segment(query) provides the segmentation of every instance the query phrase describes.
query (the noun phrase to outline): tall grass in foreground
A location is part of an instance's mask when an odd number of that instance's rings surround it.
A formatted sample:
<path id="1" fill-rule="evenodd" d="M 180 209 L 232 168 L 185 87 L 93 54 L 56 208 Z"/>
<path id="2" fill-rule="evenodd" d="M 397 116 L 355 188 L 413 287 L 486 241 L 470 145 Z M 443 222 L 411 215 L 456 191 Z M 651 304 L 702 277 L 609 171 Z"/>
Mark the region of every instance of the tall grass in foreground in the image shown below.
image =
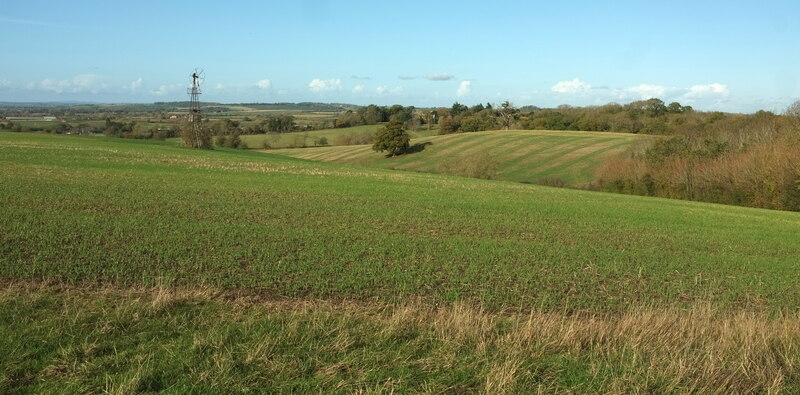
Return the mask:
<path id="1" fill-rule="evenodd" d="M 369 393 L 412 392 L 552 393 L 556 392 L 649 393 L 686 392 L 709 393 L 796 393 L 800 387 L 800 317 L 719 310 L 705 303 L 685 309 L 640 307 L 616 314 L 569 315 L 533 310 L 526 312 L 490 312 L 462 301 L 438 306 L 410 299 L 402 303 L 360 302 L 261 298 L 256 295 L 203 288 L 64 288 L 11 282 L 4 284 L 0 297 L 0 392 L 13 392 L 229 392 L 233 391 Z"/>

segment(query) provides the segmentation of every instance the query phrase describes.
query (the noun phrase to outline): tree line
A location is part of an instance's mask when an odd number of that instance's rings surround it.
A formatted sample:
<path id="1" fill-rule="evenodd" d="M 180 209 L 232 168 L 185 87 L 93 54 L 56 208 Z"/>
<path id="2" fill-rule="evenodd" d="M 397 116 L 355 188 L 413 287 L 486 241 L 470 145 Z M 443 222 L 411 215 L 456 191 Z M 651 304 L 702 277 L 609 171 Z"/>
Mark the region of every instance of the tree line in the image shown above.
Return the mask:
<path id="1" fill-rule="evenodd" d="M 800 211 L 800 112 L 795 115 L 788 111 L 781 116 L 764 110 L 751 115 L 735 114 L 711 115 L 704 124 L 687 123 L 683 129 L 671 130 L 664 136 L 646 145 L 633 147 L 625 156 L 605 161 L 598 171 L 595 185 L 597 189 L 605 191 L 702 201 L 783 210 Z"/>

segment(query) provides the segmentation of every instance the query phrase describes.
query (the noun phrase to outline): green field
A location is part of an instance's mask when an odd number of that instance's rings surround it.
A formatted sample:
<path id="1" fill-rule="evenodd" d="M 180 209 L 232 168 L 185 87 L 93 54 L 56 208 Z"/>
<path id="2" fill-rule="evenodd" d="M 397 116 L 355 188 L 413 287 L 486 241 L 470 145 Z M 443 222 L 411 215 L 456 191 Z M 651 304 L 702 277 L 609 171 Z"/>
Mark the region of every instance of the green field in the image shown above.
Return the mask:
<path id="1" fill-rule="evenodd" d="M 672 200 L 619 195 L 307 161 L 284 156 L 234 150 L 195 151 L 164 142 L 0 132 L 0 317 L 0 392 L 226 392 L 230 389 L 307 392 L 504 392 L 671 392 L 800 391 L 800 335 L 796 331 L 800 301 L 798 254 L 800 214 Z"/>
<path id="2" fill-rule="evenodd" d="M 580 186 L 593 180 L 595 170 L 604 158 L 621 153 L 634 142 L 649 137 L 630 134 L 562 131 L 491 131 L 416 138 L 411 142 L 421 150 L 414 153 L 386 159 L 382 154 L 374 152 L 370 146 L 330 147 L 318 147 L 299 150 L 279 150 L 274 152 L 299 158 L 411 171 L 435 173 L 441 172 L 442 160 L 469 161 L 478 156 L 493 158 L 498 162 L 495 179 L 520 182 L 535 183 L 550 179 L 558 179 L 569 185 Z"/>

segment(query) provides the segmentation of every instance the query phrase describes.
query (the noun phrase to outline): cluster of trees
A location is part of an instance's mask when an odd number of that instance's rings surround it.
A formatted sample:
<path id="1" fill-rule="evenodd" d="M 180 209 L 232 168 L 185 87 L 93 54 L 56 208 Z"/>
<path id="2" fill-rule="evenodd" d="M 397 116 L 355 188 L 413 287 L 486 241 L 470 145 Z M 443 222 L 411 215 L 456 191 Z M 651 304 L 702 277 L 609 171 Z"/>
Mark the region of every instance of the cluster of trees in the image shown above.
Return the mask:
<path id="1" fill-rule="evenodd" d="M 606 161 L 598 170 L 596 188 L 606 191 L 712 202 L 784 210 L 800 211 L 800 142 L 800 102 L 797 102 L 797 116 L 789 110 L 783 115 L 762 111 L 752 115 L 726 114 L 709 123 L 709 119 L 701 129 L 695 123 L 684 129 L 668 132 L 671 136 L 654 139 L 650 144 L 634 148 L 626 156 Z"/>
<path id="2" fill-rule="evenodd" d="M 295 131 L 298 129 L 295 117 L 284 113 L 283 115 L 269 116 L 259 121 L 253 121 L 247 118 L 240 121 L 225 118 L 211 121 L 208 127 L 212 130 L 212 134 L 216 136 L 227 136 L 235 134 L 244 134 L 246 135 L 272 133 L 286 133 Z"/>
<path id="3" fill-rule="evenodd" d="M 613 103 L 601 106 L 573 107 L 564 105 L 554 109 L 534 109 L 525 115 L 520 126 L 524 129 L 599 131 L 655 134 L 668 134 L 691 127 L 699 127 L 707 123 L 711 123 L 725 115 L 718 112 L 713 113 L 695 112 L 691 106 L 684 106 L 677 102 L 673 102 L 667 105 L 660 99 L 654 98 L 646 100 L 637 101 L 623 105 Z"/>
<path id="4" fill-rule="evenodd" d="M 99 129 L 93 128 L 92 133 L 100 132 L 107 136 L 116 137 L 138 139 L 152 139 L 163 140 L 169 138 L 180 136 L 180 128 L 176 125 L 172 125 L 168 127 L 164 126 L 156 126 L 134 121 L 115 121 L 110 118 L 106 118 L 104 126 Z"/>
<path id="5" fill-rule="evenodd" d="M 511 102 L 506 101 L 496 107 L 489 102 L 485 105 L 479 104 L 471 107 L 455 102 L 450 109 L 436 109 L 435 113 L 438 117 L 439 134 L 449 134 L 459 132 L 472 132 L 488 130 L 507 129 L 515 126 L 520 117 L 520 110 L 514 106 Z"/>
<path id="6" fill-rule="evenodd" d="M 690 127 L 700 127 L 704 124 L 714 122 L 725 115 L 721 113 L 711 113 L 695 112 L 691 106 L 684 106 L 677 102 L 666 104 L 661 100 L 653 98 L 622 105 L 614 103 L 601 106 L 575 107 L 563 105 L 553 109 L 544 109 L 532 106 L 517 108 L 508 101 L 495 106 L 490 103 L 477 105 L 470 107 L 456 102 L 449 108 L 440 108 L 432 111 L 438 116 L 439 134 L 515 128 L 533 130 L 558 130 L 609 131 L 635 133 L 667 134 Z"/>
<path id="7" fill-rule="evenodd" d="M 334 121 L 335 128 L 341 128 L 365 125 L 371 125 L 391 121 L 396 121 L 407 124 L 415 119 L 415 107 L 411 106 L 405 107 L 401 105 L 395 105 L 388 107 L 371 104 L 367 106 L 358 108 L 354 111 L 349 109 Z"/>

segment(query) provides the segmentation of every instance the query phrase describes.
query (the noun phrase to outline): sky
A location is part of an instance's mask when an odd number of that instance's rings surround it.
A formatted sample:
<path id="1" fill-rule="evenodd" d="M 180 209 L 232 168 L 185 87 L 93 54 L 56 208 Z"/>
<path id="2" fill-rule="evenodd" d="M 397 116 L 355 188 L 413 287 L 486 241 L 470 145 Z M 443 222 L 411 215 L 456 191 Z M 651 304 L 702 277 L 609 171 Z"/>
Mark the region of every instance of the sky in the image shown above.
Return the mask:
<path id="1" fill-rule="evenodd" d="M 343 1 L 327 0 L 263 1 L 74 1 L 0 0 L 0 101 L 21 102 L 76 101 L 106 103 L 143 103 L 187 100 L 191 73 L 196 67 L 205 70 L 201 101 L 226 103 L 326 102 L 430 107 L 510 101 L 518 106 L 600 105 L 612 102 L 623 103 L 654 97 L 704 110 L 751 113 L 760 110 L 780 112 L 800 97 L 800 1 L 538 1 Z"/>

